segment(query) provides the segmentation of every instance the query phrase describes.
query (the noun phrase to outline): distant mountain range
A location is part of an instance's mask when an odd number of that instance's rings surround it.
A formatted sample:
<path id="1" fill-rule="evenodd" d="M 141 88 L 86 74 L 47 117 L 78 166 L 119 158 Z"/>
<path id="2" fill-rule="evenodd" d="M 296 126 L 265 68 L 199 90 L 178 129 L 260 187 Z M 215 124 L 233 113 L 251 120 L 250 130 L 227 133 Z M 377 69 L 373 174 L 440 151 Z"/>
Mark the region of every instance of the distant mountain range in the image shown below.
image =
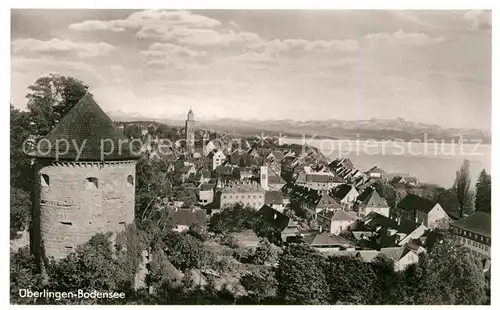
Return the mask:
<path id="1" fill-rule="evenodd" d="M 338 139 L 374 139 L 378 140 L 385 139 L 400 139 L 407 141 L 414 139 L 424 140 L 426 133 L 428 139 L 442 140 L 449 142 L 453 139 L 456 143 L 463 135 L 463 143 L 475 143 L 477 139 L 481 139 L 483 143 L 491 143 L 491 131 L 471 128 L 445 128 L 435 125 L 407 121 L 402 118 L 390 119 L 376 119 L 351 121 L 339 120 L 296 121 L 287 119 L 283 120 L 245 120 L 224 118 L 226 119 L 196 121 L 198 127 L 216 131 L 223 131 L 229 134 L 242 135 L 277 135 L 281 134 L 290 138 L 299 137 L 306 135 L 310 137 Z M 119 111 L 107 113 L 115 121 L 154 121 L 163 123 L 173 126 L 184 126 L 184 120 L 146 118 L 136 113 L 130 114 Z"/>

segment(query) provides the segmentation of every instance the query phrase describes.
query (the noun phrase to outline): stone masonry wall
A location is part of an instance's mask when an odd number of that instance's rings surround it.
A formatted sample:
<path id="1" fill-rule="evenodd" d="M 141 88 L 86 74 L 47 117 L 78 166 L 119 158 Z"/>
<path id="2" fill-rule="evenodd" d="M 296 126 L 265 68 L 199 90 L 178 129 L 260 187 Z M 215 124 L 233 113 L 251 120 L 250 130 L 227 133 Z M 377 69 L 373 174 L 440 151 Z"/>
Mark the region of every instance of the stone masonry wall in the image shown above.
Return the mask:
<path id="1" fill-rule="evenodd" d="M 39 226 L 39 236 L 33 239 L 43 241 L 46 257 L 52 256 L 57 259 L 63 258 L 75 250 L 76 246 L 85 243 L 94 235 L 99 232 L 120 231 L 124 229 L 125 225 L 133 222 L 134 218 L 135 190 L 135 161 L 125 161 L 127 162 L 83 163 L 46 162 L 37 164 L 37 174 L 39 189 L 35 206 L 38 210 L 38 218 L 34 219 L 35 227 Z"/>

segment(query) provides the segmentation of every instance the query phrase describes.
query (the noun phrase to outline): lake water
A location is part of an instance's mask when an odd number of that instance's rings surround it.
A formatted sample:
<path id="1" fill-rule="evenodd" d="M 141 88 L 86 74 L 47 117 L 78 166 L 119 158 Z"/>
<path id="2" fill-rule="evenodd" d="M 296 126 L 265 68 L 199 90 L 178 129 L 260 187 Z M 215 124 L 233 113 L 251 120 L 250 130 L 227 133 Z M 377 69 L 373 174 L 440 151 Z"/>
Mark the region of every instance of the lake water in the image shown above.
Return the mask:
<path id="1" fill-rule="evenodd" d="M 365 171 L 376 165 L 388 173 L 407 173 L 418 178 L 421 182 L 437 184 L 444 187 L 452 187 L 455 174 L 465 159 L 469 159 L 470 165 L 471 185 L 474 186 L 481 170 L 484 169 L 491 174 L 491 145 L 483 144 L 455 144 L 436 142 L 438 143 L 420 143 L 361 140 L 318 140 L 296 139 L 283 139 L 282 142 L 288 144 L 306 144 L 319 148 L 327 158 L 333 159 L 341 157 L 348 157 L 358 169 Z"/>

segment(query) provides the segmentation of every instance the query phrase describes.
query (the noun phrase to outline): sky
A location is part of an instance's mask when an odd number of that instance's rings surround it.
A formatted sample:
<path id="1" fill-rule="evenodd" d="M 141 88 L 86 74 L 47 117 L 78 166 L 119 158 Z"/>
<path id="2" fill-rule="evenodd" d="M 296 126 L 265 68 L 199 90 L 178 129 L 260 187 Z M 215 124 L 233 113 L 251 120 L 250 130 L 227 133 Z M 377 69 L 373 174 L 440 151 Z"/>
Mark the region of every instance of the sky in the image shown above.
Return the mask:
<path id="1" fill-rule="evenodd" d="M 250 119 L 290 119 L 299 121 L 336 119 L 347 120 L 402 118 L 410 121 L 434 124 L 444 127 L 491 129 L 491 11 L 449 11 L 280 10 L 23 10 L 11 10 L 11 103 L 18 108 L 25 108 L 27 87 L 39 77 L 53 72 L 78 78 L 85 82 L 99 105 L 107 112 L 132 114 L 155 118 L 183 119 L 191 106 L 197 119 L 208 120 L 227 118 Z"/>

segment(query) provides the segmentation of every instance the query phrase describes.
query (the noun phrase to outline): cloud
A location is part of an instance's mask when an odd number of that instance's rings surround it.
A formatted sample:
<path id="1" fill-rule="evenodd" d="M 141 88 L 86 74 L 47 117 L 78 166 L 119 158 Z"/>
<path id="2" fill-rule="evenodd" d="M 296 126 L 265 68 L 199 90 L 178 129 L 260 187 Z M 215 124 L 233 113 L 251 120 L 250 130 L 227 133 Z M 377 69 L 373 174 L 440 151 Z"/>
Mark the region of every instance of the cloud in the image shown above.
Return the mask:
<path id="1" fill-rule="evenodd" d="M 217 46 L 229 46 L 239 44 L 250 47 L 259 45 L 261 40 L 257 34 L 248 32 L 236 32 L 232 30 L 200 28 L 174 27 L 149 25 L 142 28 L 136 35 L 138 38 L 145 39 L 156 39 L 168 42 L 174 42 L 177 44 L 182 44 L 201 47 L 206 46 L 212 47 Z"/>
<path id="2" fill-rule="evenodd" d="M 135 12 L 131 14 L 125 19 L 102 21 L 91 20 L 73 24 L 69 26 L 70 29 L 78 31 L 123 31 L 126 29 L 135 29 L 154 25 L 171 27 L 178 26 L 198 28 L 207 28 L 216 27 L 221 25 L 220 21 L 201 15 L 195 14 L 182 10 L 178 11 L 156 10 L 145 10 L 143 11 Z"/>
<path id="3" fill-rule="evenodd" d="M 422 33 L 407 33 L 400 29 L 396 32 L 392 33 L 374 33 L 365 35 L 364 38 L 371 46 L 383 44 L 394 46 L 394 45 L 407 46 L 427 46 L 437 44 L 445 41 L 444 37 L 431 37 L 426 34 Z"/>
<path id="4" fill-rule="evenodd" d="M 34 55 L 47 54 L 76 53 L 77 56 L 81 58 L 93 57 L 105 55 L 116 49 L 116 47 L 108 43 L 102 42 L 95 43 L 75 42 L 54 38 L 48 41 L 44 41 L 30 38 L 26 39 L 17 39 L 12 42 L 12 52 L 15 54 Z"/>
<path id="5" fill-rule="evenodd" d="M 492 29 L 492 11 L 473 10 L 465 13 L 464 18 L 470 23 L 470 27 L 471 29 L 476 31 L 482 29 Z"/>
<path id="6" fill-rule="evenodd" d="M 141 52 L 142 55 L 152 57 L 168 57 L 172 56 L 183 57 L 197 57 L 204 56 L 208 53 L 204 51 L 191 49 L 180 45 L 169 43 L 153 43 L 148 50 L 142 51 Z"/>
<path id="7" fill-rule="evenodd" d="M 105 31 L 122 32 L 126 30 L 124 27 L 121 27 L 114 23 L 105 21 L 93 20 L 88 20 L 81 23 L 73 24 L 69 25 L 69 29 L 77 31 L 85 32 L 96 31 Z"/>

